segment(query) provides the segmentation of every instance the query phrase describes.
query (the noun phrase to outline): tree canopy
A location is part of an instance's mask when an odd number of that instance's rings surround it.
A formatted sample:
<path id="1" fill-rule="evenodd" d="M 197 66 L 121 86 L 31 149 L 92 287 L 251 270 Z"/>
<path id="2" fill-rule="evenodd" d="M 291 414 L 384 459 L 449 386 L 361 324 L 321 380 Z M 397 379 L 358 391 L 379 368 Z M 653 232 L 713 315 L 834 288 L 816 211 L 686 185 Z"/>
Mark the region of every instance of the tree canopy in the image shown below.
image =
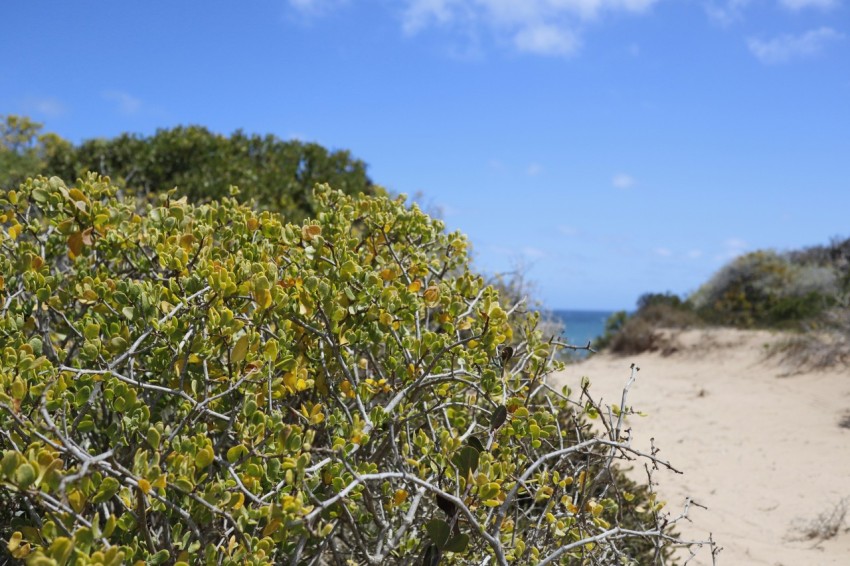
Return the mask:
<path id="1" fill-rule="evenodd" d="M 111 139 L 91 139 L 75 145 L 53 134 L 43 134 L 41 125 L 26 118 L 8 116 L 2 124 L 2 145 L 0 149 L 0 188 L 12 189 L 25 179 L 36 175 L 58 176 L 70 184 L 91 170 L 109 176 L 113 183 L 143 194 L 151 194 L 176 188 L 178 196 L 188 196 L 194 203 L 228 196 L 231 186 L 242 187 L 241 200 L 254 199 L 260 208 L 278 211 L 296 222 L 315 213 L 315 204 L 312 200 L 312 187 L 318 183 L 328 183 L 347 194 L 384 192 L 367 176 L 365 163 L 344 150 L 331 151 L 318 144 L 293 140 L 284 141 L 272 135 L 246 134 L 240 130 L 229 136 L 216 134 L 203 127 L 191 126 L 161 129 L 149 137 L 126 133 Z"/>

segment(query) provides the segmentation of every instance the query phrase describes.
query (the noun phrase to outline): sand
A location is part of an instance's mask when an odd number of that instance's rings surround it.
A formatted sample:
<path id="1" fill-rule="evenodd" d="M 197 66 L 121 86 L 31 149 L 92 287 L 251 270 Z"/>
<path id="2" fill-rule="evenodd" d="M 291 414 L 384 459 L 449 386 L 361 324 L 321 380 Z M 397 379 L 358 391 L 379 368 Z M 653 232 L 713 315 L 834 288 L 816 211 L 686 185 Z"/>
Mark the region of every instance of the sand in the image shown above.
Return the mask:
<path id="1" fill-rule="evenodd" d="M 819 514 L 833 509 L 844 497 L 850 507 L 850 429 L 838 425 L 850 410 L 850 369 L 791 374 L 774 359 L 765 360 L 767 347 L 785 338 L 777 333 L 716 329 L 688 331 L 678 334 L 679 350 L 672 354 L 649 353 L 625 357 L 602 354 L 572 366 L 553 378 L 552 384 L 569 384 L 576 391 L 582 375 L 591 378 L 591 393 L 609 404 L 618 404 L 633 361 L 641 368 L 627 404 L 649 415 L 629 417 L 634 447 L 648 449 L 652 437 L 662 456 L 684 472 L 681 476 L 664 470 L 656 473 L 659 495 L 677 515 L 687 495 L 709 509 L 691 508 L 692 524 L 682 525 L 683 536 L 704 540 L 710 532 L 723 549 L 717 557 L 717 565 L 808 566 L 850 564 L 850 513 L 836 536 L 828 540 L 794 540 Z M 703 550 L 690 564 L 711 564 L 711 556 Z"/>

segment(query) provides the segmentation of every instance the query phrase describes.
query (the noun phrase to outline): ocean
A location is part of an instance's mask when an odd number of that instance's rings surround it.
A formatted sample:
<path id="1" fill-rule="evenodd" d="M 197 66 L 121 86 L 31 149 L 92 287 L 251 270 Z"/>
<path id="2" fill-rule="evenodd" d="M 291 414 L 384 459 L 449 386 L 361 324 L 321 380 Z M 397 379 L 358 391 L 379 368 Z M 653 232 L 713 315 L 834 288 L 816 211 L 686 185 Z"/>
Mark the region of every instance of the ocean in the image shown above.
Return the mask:
<path id="1" fill-rule="evenodd" d="M 563 335 L 567 342 L 574 345 L 584 346 L 589 341 L 593 341 L 603 333 L 607 319 L 612 315 L 614 311 L 565 310 L 555 310 L 551 313 L 563 322 L 565 328 L 564 329 Z"/>

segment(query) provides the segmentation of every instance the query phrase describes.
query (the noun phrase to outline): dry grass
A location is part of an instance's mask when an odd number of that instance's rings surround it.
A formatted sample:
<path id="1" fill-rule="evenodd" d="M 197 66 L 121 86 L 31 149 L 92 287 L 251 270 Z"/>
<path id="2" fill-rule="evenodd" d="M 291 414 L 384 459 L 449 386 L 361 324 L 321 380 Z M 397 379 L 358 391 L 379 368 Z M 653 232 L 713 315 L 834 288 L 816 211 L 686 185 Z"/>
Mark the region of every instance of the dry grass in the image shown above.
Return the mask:
<path id="1" fill-rule="evenodd" d="M 842 529 L 846 525 L 845 521 L 848 513 L 848 501 L 850 498 L 845 497 L 837 502 L 832 508 L 827 509 L 812 519 L 808 520 L 798 520 L 792 526 L 792 531 L 791 540 L 799 540 L 821 542 L 835 537 Z"/>

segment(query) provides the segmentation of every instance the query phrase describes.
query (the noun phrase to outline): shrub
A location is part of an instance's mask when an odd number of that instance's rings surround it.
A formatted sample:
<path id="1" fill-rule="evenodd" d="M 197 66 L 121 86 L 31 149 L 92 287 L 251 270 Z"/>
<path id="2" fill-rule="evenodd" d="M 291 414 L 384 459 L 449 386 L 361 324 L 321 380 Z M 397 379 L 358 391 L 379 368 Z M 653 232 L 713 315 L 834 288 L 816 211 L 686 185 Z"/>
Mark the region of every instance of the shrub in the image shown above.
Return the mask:
<path id="1" fill-rule="evenodd" d="M 465 239 L 399 199 L 354 197 L 319 186 L 315 191 L 316 217 L 302 225 L 285 224 L 277 214 L 255 212 L 231 199 L 195 206 L 168 193 L 147 204 L 118 197 L 107 179 L 89 176 L 70 189 L 59 178 L 29 180 L 17 191 L 0 192 L 0 449 L 0 534 L 10 555 L 34 565 L 75 563 L 378 564 L 441 563 L 648 563 L 666 555 L 673 523 L 648 491 L 625 480 L 613 465 L 629 455 L 665 465 L 653 455 L 639 455 L 620 436 L 625 406 L 606 421 L 605 435 L 592 434 L 584 423 L 601 409 L 549 390 L 546 380 L 554 354 L 538 333 L 534 313 L 509 315 L 494 289 L 468 270 Z"/>
<path id="2" fill-rule="evenodd" d="M 701 326 L 703 322 L 693 310 L 691 304 L 670 292 L 665 293 L 646 293 L 638 299 L 636 312 L 630 316 L 624 311 L 614 313 L 606 323 L 605 333 L 596 344 L 600 349 L 605 348 L 614 353 L 626 355 L 652 351 L 672 352 L 674 347 L 669 338 L 664 336 L 661 329 L 682 329 Z"/>
<path id="3" fill-rule="evenodd" d="M 711 322 L 743 327 L 789 325 L 801 320 L 813 318 L 832 305 L 839 288 L 839 278 L 833 267 L 793 263 L 788 257 L 769 251 L 757 251 L 740 257 L 725 266 L 693 295 L 690 299 L 702 318 Z"/>

